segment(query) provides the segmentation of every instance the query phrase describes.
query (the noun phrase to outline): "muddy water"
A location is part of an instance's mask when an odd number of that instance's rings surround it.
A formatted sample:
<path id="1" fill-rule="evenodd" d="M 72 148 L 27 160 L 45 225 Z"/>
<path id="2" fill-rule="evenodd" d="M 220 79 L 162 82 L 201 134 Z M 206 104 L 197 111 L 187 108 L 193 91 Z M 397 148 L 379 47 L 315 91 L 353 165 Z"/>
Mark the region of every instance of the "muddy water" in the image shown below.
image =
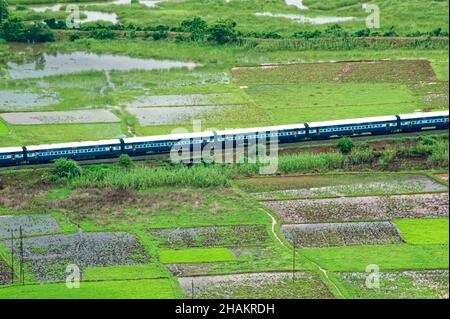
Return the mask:
<path id="1" fill-rule="evenodd" d="M 128 106 L 133 107 L 143 107 L 166 106 L 198 106 L 211 104 L 213 99 L 223 96 L 223 97 L 230 96 L 226 94 L 218 95 L 220 94 L 189 94 L 187 95 L 170 95 L 150 96 L 146 96 L 138 97 Z"/>
<path id="2" fill-rule="evenodd" d="M 129 108 L 128 111 L 137 117 L 141 125 L 149 126 L 158 125 L 163 125 L 184 124 L 189 123 L 193 120 L 203 118 L 210 114 L 219 112 L 224 110 L 228 107 L 217 105 L 207 105 L 205 106 L 185 106 L 177 107 L 171 106 L 165 107 Z"/>
<path id="3" fill-rule="evenodd" d="M 29 125 L 52 124 L 88 123 L 107 123 L 118 122 L 121 120 L 108 110 L 88 110 L 86 111 L 66 111 L 44 112 L 24 112 L 0 113 L 0 117 L 10 124 L 19 125 Z"/>
<path id="4" fill-rule="evenodd" d="M 302 15 L 296 14 L 285 14 L 279 13 L 263 12 L 261 13 L 256 13 L 253 15 L 260 17 L 265 17 L 282 18 L 291 20 L 301 24 L 308 24 L 319 25 L 331 23 L 335 23 L 352 21 L 359 20 L 355 17 L 326 17 L 322 16 L 316 17 L 310 17 Z"/>
<path id="5" fill-rule="evenodd" d="M 48 94 L 47 95 L 35 93 L 27 92 L 23 92 L 12 90 L 0 90 L 0 109 L 8 111 L 12 110 L 29 108 L 45 106 L 60 103 L 56 95 Z"/>
<path id="6" fill-rule="evenodd" d="M 33 78 L 48 76 L 76 73 L 84 71 L 104 71 L 115 70 L 126 71 L 138 69 L 143 70 L 159 70 L 185 67 L 191 69 L 195 68 L 197 64 L 190 62 L 184 62 L 167 60 L 145 59 L 135 58 L 124 56 L 105 54 L 97 54 L 81 52 L 75 52 L 71 53 L 63 53 L 53 54 L 43 53 L 39 58 L 32 62 L 22 63 L 8 62 L 7 66 L 10 78 L 14 79 Z"/>

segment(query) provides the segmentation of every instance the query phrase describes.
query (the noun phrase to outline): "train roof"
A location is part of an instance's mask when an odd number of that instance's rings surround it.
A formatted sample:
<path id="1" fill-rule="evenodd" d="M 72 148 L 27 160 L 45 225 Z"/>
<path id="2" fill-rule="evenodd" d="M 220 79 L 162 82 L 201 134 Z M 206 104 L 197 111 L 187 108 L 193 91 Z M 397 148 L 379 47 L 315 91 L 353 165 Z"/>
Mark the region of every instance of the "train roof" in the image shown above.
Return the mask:
<path id="1" fill-rule="evenodd" d="M 186 133 L 182 133 L 166 135 L 135 137 L 125 138 L 123 139 L 126 144 L 131 143 L 153 142 L 154 141 L 176 140 L 180 140 L 192 138 L 200 138 L 212 136 L 214 135 L 214 133 L 210 131 L 204 131 L 206 132 Z"/>
<path id="2" fill-rule="evenodd" d="M 447 116 L 448 118 L 449 114 L 449 111 L 447 110 L 445 111 L 427 112 L 422 112 L 418 113 L 408 114 L 399 115 L 401 119 L 405 119 L 424 118 L 434 117 Z"/>
<path id="3" fill-rule="evenodd" d="M 311 122 L 307 124 L 311 127 L 333 126 L 336 125 L 359 124 L 375 122 L 394 121 L 398 120 L 397 119 L 396 116 L 382 116 L 378 117 L 374 117 L 362 118 L 343 120 L 328 121 L 320 122 Z"/>
<path id="4" fill-rule="evenodd" d="M 249 133 L 279 131 L 293 129 L 304 129 L 306 125 L 302 124 L 292 124 L 290 125 L 271 126 L 263 127 L 250 128 L 238 129 L 234 129 L 222 130 L 215 132 L 219 135 L 238 134 L 245 134 Z"/>
<path id="5" fill-rule="evenodd" d="M 53 144 L 37 145 L 27 146 L 27 150 L 29 151 L 48 150 L 52 149 L 71 148 L 75 148 L 93 146 L 98 146 L 113 145 L 120 144 L 120 140 L 118 139 L 112 139 L 108 140 L 93 141 L 79 142 L 63 143 L 57 144 Z"/>
<path id="6" fill-rule="evenodd" d="M 0 148 L 0 154 L 3 153 L 10 153 L 21 152 L 23 151 L 22 147 L 3 147 L 5 148 Z"/>

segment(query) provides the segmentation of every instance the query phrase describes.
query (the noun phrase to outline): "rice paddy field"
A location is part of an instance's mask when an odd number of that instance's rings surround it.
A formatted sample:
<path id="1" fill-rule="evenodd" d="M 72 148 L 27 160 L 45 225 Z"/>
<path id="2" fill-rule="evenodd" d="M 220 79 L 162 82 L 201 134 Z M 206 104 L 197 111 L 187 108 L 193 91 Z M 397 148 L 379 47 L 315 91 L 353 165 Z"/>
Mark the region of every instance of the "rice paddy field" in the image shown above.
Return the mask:
<path id="1" fill-rule="evenodd" d="M 355 139 L 351 152 L 340 152 L 335 141 L 306 143 L 280 149 L 277 174 L 259 176 L 260 164 L 241 163 L 235 165 L 203 164 L 185 166 L 159 161 L 83 165 L 78 176 L 60 179 L 52 168 L 0 170 L 0 299 L 111 299 L 369 299 L 449 299 L 449 226 L 448 131 L 426 134 Z M 48 19 L 65 20 L 66 6 L 75 2 L 81 10 L 82 30 L 54 29 L 55 41 L 39 44 L 6 42 L 0 38 L 0 147 L 16 146 L 167 134 L 175 131 L 211 130 L 277 125 L 445 110 L 449 108 L 448 1 L 377 0 L 381 13 L 380 36 L 357 40 L 353 34 L 365 28 L 366 13 L 360 0 L 270 0 L 136 0 L 8 0 L 11 14 L 29 23 Z M 224 44 L 183 39 L 182 21 L 200 16 L 211 26 L 224 18 L 234 20 L 241 41 Z M 113 31 L 114 39 L 96 39 L 89 28 L 100 28 L 98 23 L 109 28 L 128 27 Z M 65 279 L 75 265 L 80 273 L 80 289 L 68 289 Z M 329 36 L 307 40 L 293 35 L 317 30 Z M 338 23 L 349 35 L 328 35 Z M 163 29 L 168 31 L 161 40 L 153 36 Z M 428 37 L 432 31 L 441 28 L 439 37 Z M 419 32 L 422 36 L 413 38 L 410 32 Z"/>

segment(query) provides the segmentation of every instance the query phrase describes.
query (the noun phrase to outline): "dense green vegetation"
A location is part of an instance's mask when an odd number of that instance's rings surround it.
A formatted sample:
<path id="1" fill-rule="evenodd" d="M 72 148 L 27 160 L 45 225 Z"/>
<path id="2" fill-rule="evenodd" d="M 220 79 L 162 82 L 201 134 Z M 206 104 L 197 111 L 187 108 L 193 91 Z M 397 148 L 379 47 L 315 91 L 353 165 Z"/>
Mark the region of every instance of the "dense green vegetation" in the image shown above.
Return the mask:
<path id="1" fill-rule="evenodd" d="M 448 213 L 443 206 L 447 203 L 449 159 L 448 134 L 427 134 L 417 136 L 394 135 L 357 140 L 348 138 L 280 146 L 276 175 L 260 177 L 261 163 L 179 165 L 161 161 L 137 161 L 122 155 L 116 163 L 80 166 L 69 159 L 58 160 L 52 168 L 0 172 L 0 298 L 180 298 L 185 297 L 334 298 L 448 298 Z M 78 0 L 83 20 L 86 10 L 117 14 L 118 23 L 93 21 L 76 30 L 66 29 L 66 7 L 72 0 L 9 0 L 0 2 L 0 113 L 68 111 L 109 111 L 120 120 L 116 122 L 80 123 L 45 121 L 41 124 L 13 124 L 0 116 L 0 147 L 166 134 L 181 128 L 192 132 L 192 118 L 187 117 L 165 122 L 147 122 L 139 112 L 151 105 L 151 119 L 170 117 L 170 110 L 216 106 L 213 112 L 196 116 L 205 130 L 287 124 L 448 109 L 448 1 L 380 0 L 381 29 L 367 29 L 364 20 L 369 14 L 362 9 L 363 0 L 304 0 L 306 11 L 288 5 L 283 1 L 198 0 L 164 1 L 151 9 L 136 0 L 124 5 Z M 374 236 L 386 236 L 377 228 L 380 221 L 389 226 L 402 244 L 376 245 L 351 240 L 352 246 L 293 249 L 281 223 L 321 223 L 321 213 L 334 222 L 366 222 Z M 25 285 L 18 285 L 18 274 L 11 278 L 11 262 L 18 270 L 18 256 L 12 261 L 9 229 L 23 224 L 26 244 Z M 81 289 L 67 289 L 63 281 L 68 261 L 81 264 Z M 152 63 L 158 66 L 168 62 L 192 62 L 198 66 L 148 70 L 111 68 Z M 377 265 L 382 273 L 380 289 L 366 288 L 367 265 Z M 357 18 L 346 22 L 302 23 L 280 14 L 318 18 L 326 17 Z M 82 53 L 90 54 L 80 65 L 102 54 L 92 70 L 69 66 Z M 380 203 L 366 220 L 356 202 Z M 60 9 L 35 12 L 33 7 L 62 3 Z M 223 276 L 226 284 L 215 285 L 208 276 Z M 267 204 L 281 202 L 289 215 Z M 296 255 L 295 280 L 291 279 L 293 251 Z M 272 198 L 257 197 L 263 192 L 279 192 Z M 338 207 L 346 211 L 332 220 Z M 131 63 L 128 57 L 148 59 Z M 192 279 L 197 293 L 190 292 Z M 189 277 L 184 285 L 178 277 Z"/>
<path id="2" fill-rule="evenodd" d="M 401 232 L 402 236 L 408 243 L 413 244 L 448 244 L 449 240 L 449 218 L 442 218 L 440 219 L 424 219 L 396 220 L 395 223 Z"/>

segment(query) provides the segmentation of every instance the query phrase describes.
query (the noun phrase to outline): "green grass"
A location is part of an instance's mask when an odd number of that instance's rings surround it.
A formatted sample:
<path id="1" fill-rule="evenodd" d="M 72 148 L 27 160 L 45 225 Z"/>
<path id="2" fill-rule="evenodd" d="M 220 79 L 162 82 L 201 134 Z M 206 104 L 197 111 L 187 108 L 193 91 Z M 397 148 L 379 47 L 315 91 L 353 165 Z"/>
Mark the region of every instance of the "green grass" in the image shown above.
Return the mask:
<path id="1" fill-rule="evenodd" d="M 395 220 L 395 224 L 399 229 L 404 239 L 410 244 L 449 244 L 449 218 L 438 218 L 436 219 L 413 219 Z"/>
<path id="2" fill-rule="evenodd" d="M 4 121 L 0 119 L 0 137 L 3 136 L 7 136 L 9 131 L 7 126 L 5 122 Z"/>
<path id="3" fill-rule="evenodd" d="M 270 116 L 270 123 L 284 124 L 301 123 L 312 121 L 322 121 L 325 113 L 328 120 L 364 117 L 392 114 L 412 113 L 420 107 L 417 99 L 407 87 L 403 85 L 381 84 L 330 84 L 323 83 L 319 84 L 265 85 L 250 86 L 247 92 L 259 107 Z"/>
<path id="4" fill-rule="evenodd" d="M 400 271 L 380 272 L 379 288 L 368 288 L 366 285 L 367 273 L 343 273 L 333 274 L 334 281 L 339 287 L 340 291 L 344 294 L 346 298 L 357 299 L 427 299 L 445 299 L 448 294 L 448 281 L 449 283 L 448 270 L 431 270 L 429 271 Z"/>
<path id="5" fill-rule="evenodd" d="M 148 279 L 156 279 L 166 277 L 168 277 L 168 271 L 159 264 L 151 264 L 147 265 L 141 265 L 119 266 L 102 267 L 90 268 L 85 268 L 83 271 L 83 281 L 100 281 L 125 280 Z"/>
<path id="6" fill-rule="evenodd" d="M 365 272 L 367 266 L 373 264 L 377 264 L 382 271 L 393 270 L 418 269 L 448 269 L 449 265 L 449 245 L 416 245 L 400 244 L 398 245 L 367 246 L 304 249 L 300 250 L 301 254 L 317 263 L 323 268 L 333 271 L 354 271 Z"/>
<path id="7" fill-rule="evenodd" d="M 78 124 L 56 125 L 47 124 L 43 125 L 8 125 L 9 133 L 9 137 L 0 139 L 0 147 L 24 145 L 32 145 L 50 143 L 96 140 L 114 138 L 118 138 L 124 136 L 121 130 L 120 124 L 111 124 Z"/>
<path id="8" fill-rule="evenodd" d="M 288 6 L 282 1 L 261 2 L 257 0 L 239 1 L 232 1 L 228 3 L 224 1 L 192 0 L 180 1 L 170 1 L 159 4 L 160 8 L 150 10 L 139 3 L 128 6 L 118 6 L 112 5 L 102 6 L 88 5 L 88 9 L 117 13 L 122 23 L 131 23 L 135 25 L 154 25 L 165 24 L 171 26 L 178 26 L 182 20 L 196 16 L 204 17 L 209 23 L 213 23 L 220 19 L 232 19 L 238 23 L 238 29 L 245 32 L 275 32 L 285 35 L 289 35 L 300 30 L 326 29 L 327 25 L 319 25 L 301 24 L 284 18 L 258 17 L 254 16 L 254 12 L 265 12 L 295 14 L 299 14 L 312 17 L 319 16 L 349 16 L 364 18 L 368 15 L 362 8 L 363 0 L 344 1 L 340 0 L 332 0 L 319 2 L 310 0 L 304 3 L 310 7 L 308 11 L 301 11 L 292 6 Z M 402 1 L 381 0 L 377 2 L 381 10 L 381 31 L 387 31 L 392 25 L 400 32 L 405 33 L 413 31 L 429 31 L 437 27 L 448 28 L 448 18 L 446 14 L 449 4 L 445 1 L 433 1 L 428 3 L 418 0 L 410 0 L 406 3 Z M 365 22 L 362 20 L 340 23 L 349 30 L 357 30 L 365 28 Z M 27 4 L 34 3 L 42 3 L 44 0 L 13 0 L 12 4 L 23 3 Z M 54 0 L 45 0 L 50 3 L 57 2 Z"/>
<path id="9" fill-rule="evenodd" d="M 0 289 L 0 299 L 171 299 L 181 297 L 181 292 L 170 279 L 152 279 L 148 280 L 140 280 L 100 282 L 82 282 L 79 289 L 68 289 L 65 284 L 48 284 L 20 286 L 14 286 Z"/>
<path id="10" fill-rule="evenodd" d="M 164 264 L 183 263 L 196 263 L 219 262 L 232 261 L 236 259 L 236 258 L 231 250 L 226 248 L 196 248 L 194 249 L 185 249 L 179 250 L 163 249 L 159 250 L 160 262 Z"/>
<path id="11" fill-rule="evenodd" d="M 280 192 L 276 197 L 282 199 L 292 197 L 281 192 L 286 190 L 303 189 L 311 189 L 311 197 L 335 197 L 337 192 L 342 196 L 356 196 L 379 195 L 398 194 L 419 193 L 425 191 L 426 184 L 433 180 L 424 174 L 386 173 L 370 172 L 372 173 L 345 174 L 347 173 L 334 174 L 289 176 L 277 177 L 255 177 L 233 181 L 233 184 L 239 187 L 246 192 L 252 193 L 265 192 Z M 332 187 L 329 191 L 323 188 Z"/>

